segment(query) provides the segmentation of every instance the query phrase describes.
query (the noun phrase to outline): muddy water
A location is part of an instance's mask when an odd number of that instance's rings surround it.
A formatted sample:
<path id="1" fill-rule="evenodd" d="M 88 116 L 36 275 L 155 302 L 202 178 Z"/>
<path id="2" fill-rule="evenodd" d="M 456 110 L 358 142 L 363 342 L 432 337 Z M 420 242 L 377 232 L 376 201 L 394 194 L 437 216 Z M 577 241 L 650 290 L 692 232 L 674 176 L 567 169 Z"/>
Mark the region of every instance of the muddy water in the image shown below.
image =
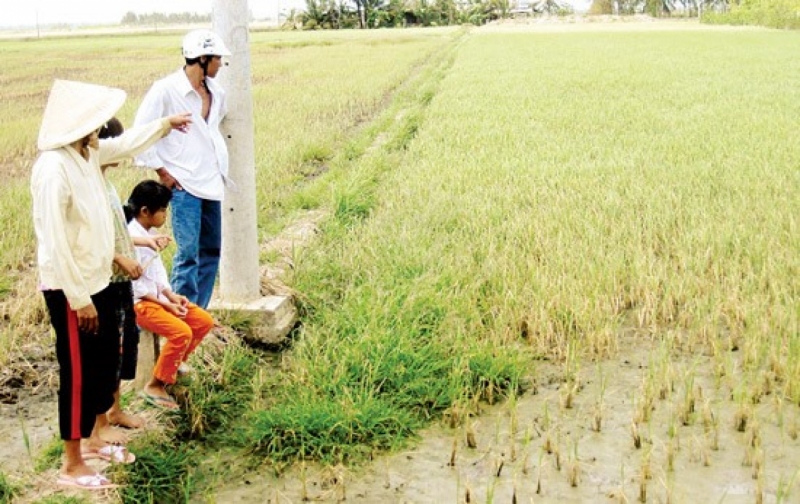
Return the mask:
<path id="1" fill-rule="evenodd" d="M 469 428 L 435 425 L 421 434 L 419 441 L 405 451 L 380 457 L 362 468 L 296 467 L 277 478 L 268 470 L 252 472 L 237 478 L 206 500 L 221 503 L 283 503 L 309 501 L 320 502 L 413 503 L 515 502 L 590 503 L 597 502 L 712 503 L 800 502 L 800 484 L 789 485 L 800 467 L 799 413 L 797 405 L 783 404 L 767 395 L 752 410 L 752 417 L 741 432 L 737 428 L 737 405 L 731 398 L 736 378 L 715 380 L 711 374 L 713 367 L 710 357 L 673 357 L 668 361 L 674 385 L 661 399 L 656 395 L 648 422 L 641 419 L 644 377 L 652 372 L 651 355 L 658 351 L 647 342 L 629 342 L 623 355 L 579 370 L 579 387 L 568 406 L 570 384 L 560 379 L 561 371 L 546 364 L 539 366 L 537 391 L 486 409 L 468 422 Z M 695 397 L 695 412 L 682 416 L 688 397 Z M 638 447 L 631 426 L 637 417 Z M 475 448 L 468 447 L 468 434 L 475 438 Z"/>

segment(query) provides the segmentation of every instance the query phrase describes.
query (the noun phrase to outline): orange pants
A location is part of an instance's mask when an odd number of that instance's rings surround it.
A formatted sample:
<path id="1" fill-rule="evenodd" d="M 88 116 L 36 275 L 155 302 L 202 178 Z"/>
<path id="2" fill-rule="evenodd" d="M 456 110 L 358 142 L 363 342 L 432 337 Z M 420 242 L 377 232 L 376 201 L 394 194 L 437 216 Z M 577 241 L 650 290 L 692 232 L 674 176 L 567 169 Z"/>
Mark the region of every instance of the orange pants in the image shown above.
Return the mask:
<path id="1" fill-rule="evenodd" d="M 195 304 L 189 303 L 187 315 L 182 319 L 177 317 L 156 302 L 141 300 L 134 305 L 137 325 L 141 328 L 149 331 L 166 339 L 153 372 L 154 377 L 166 384 L 174 384 L 177 378 L 177 370 L 181 363 L 185 362 L 215 324 L 210 314 Z"/>

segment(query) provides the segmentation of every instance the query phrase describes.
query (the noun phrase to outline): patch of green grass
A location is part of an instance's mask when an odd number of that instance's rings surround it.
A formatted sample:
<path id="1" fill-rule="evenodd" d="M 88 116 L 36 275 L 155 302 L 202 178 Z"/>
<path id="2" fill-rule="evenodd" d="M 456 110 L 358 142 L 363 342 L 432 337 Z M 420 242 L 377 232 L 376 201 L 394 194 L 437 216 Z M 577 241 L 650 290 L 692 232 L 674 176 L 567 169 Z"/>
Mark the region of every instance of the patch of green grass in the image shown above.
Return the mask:
<path id="1" fill-rule="evenodd" d="M 236 331 L 242 333 L 249 333 L 259 321 L 258 315 L 246 310 L 225 309 L 216 311 L 215 313 L 218 323 L 231 328 Z"/>
<path id="2" fill-rule="evenodd" d="M 334 209 L 334 215 L 344 226 L 351 226 L 356 224 L 368 217 L 375 204 L 375 196 L 373 192 L 367 188 L 363 187 L 355 187 L 350 191 L 341 193 L 337 195 Z"/>
<path id="3" fill-rule="evenodd" d="M 281 254 L 278 250 L 272 249 L 270 250 L 261 250 L 259 257 L 259 262 L 262 264 L 273 264 L 282 258 Z"/>
<path id="4" fill-rule="evenodd" d="M 363 391 L 353 391 L 337 397 L 316 395 L 311 392 L 295 391 L 300 394 L 283 397 L 280 406 L 264 411 L 257 411 L 250 415 L 251 426 L 248 437 L 252 453 L 280 462 L 290 462 L 308 458 L 331 464 L 344 461 L 353 462 L 362 461 L 375 450 L 389 450 L 402 445 L 421 425 L 421 421 L 406 410 L 392 405 L 389 401 L 369 395 Z"/>
<path id="5" fill-rule="evenodd" d="M 35 458 L 34 469 L 37 472 L 42 472 L 60 467 L 61 461 L 64 451 L 64 444 L 58 435 L 54 435 L 48 443 Z"/>
<path id="6" fill-rule="evenodd" d="M 306 163 L 322 163 L 330 159 L 333 154 L 330 146 L 322 145 L 308 145 L 303 151 L 301 157 L 301 162 Z"/>
<path id="7" fill-rule="evenodd" d="M 9 294 L 13 292 L 12 278 L 5 277 L 0 277 L 0 301 L 6 298 Z"/>
<path id="8" fill-rule="evenodd" d="M 0 504 L 4 504 L 11 503 L 16 495 L 20 494 L 20 487 L 16 484 L 11 481 L 7 475 L 0 471 Z"/>
<path id="9" fill-rule="evenodd" d="M 123 485 L 118 492 L 122 502 L 127 504 L 154 503 L 168 503 L 189 502 L 194 484 L 193 476 L 199 462 L 196 450 L 189 444 L 182 442 L 176 442 L 163 435 L 149 434 L 133 441 L 130 445 L 131 451 L 137 455 L 137 463 L 128 465 L 118 465 L 112 468 L 114 472 L 114 481 Z"/>
<path id="10" fill-rule="evenodd" d="M 253 379 L 259 367 L 267 364 L 259 359 L 257 352 L 234 342 L 229 342 L 213 360 L 198 364 L 189 382 L 175 390 L 176 398 L 181 402 L 183 407 L 177 418 L 173 435 L 176 439 L 191 440 L 203 439 L 212 442 L 216 441 L 223 442 L 233 440 L 236 432 L 234 427 L 253 400 Z"/>
<path id="11" fill-rule="evenodd" d="M 72 496 L 57 494 L 51 495 L 35 501 L 35 504 L 88 504 L 92 502 L 88 497 L 78 496 Z"/>

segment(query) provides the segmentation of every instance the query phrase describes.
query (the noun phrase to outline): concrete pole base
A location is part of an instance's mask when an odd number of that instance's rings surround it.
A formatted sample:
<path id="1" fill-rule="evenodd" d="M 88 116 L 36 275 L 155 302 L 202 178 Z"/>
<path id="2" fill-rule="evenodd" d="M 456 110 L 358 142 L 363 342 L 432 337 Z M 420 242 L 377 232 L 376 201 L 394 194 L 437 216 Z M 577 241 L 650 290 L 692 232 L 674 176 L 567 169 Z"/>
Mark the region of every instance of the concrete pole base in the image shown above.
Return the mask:
<path id="1" fill-rule="evenodd" d="M 208 309 L 213 314 L 221 318 L 241 322 L 233 324 L 235 329 L 239 330 L 246 341 L 252 342 L 269 346 L 282 346 L 286 343 L 289 334 L 296 324 L 298 320 L 297 310 L 291 297 L 279 295 L 270 295 L 245 303 L 237 303 L 213 300 Z"/>

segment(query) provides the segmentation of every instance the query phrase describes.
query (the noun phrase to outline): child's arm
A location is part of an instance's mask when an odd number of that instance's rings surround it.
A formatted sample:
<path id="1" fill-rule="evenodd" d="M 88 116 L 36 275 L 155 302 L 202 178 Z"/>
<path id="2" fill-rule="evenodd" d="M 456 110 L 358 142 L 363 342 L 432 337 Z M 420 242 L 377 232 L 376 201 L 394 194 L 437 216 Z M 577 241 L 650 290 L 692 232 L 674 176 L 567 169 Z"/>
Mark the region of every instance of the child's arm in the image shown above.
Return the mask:
<path id="1" fill-rule="evenodd" d="M 162 295 L 163 295 L 173 303 L 177 304 L 184 307 L 188 306 L 189 300 L 184 296 L 174 292 L 170 288 L 166 288 L 161 291 Z"/>
<path id="2" fill-rule="evenodd" d="M 168 236 L 158 234 L 160 235 L 136 236 L 132 236 L 132 239 L 135 246 L 140 247 L 147 247 L 157 252 L 163 250 L 173 240 Z"/>
<path id="3" fill-rule="evenodd" d="M 113 262 L 117 264 L 121 270 L 127 274 L 131 279 L 136 280 L 142 275 L 142 266 L 134 259 L 129 258 L 119 253 L 115 253 Z"/>
<path id="4" fill-rule="evenodd" d="M 161 292 L 169 301 L 164 301 L 161 297 L 149 293 L 145 294 L 139 299 L 143 300 L 147 300 L 158 304 L 175 316 L 179 318 L 185 317 L 188 311 L 185 306 L 175 302 L 170 299 L 166 292 Z"/>

